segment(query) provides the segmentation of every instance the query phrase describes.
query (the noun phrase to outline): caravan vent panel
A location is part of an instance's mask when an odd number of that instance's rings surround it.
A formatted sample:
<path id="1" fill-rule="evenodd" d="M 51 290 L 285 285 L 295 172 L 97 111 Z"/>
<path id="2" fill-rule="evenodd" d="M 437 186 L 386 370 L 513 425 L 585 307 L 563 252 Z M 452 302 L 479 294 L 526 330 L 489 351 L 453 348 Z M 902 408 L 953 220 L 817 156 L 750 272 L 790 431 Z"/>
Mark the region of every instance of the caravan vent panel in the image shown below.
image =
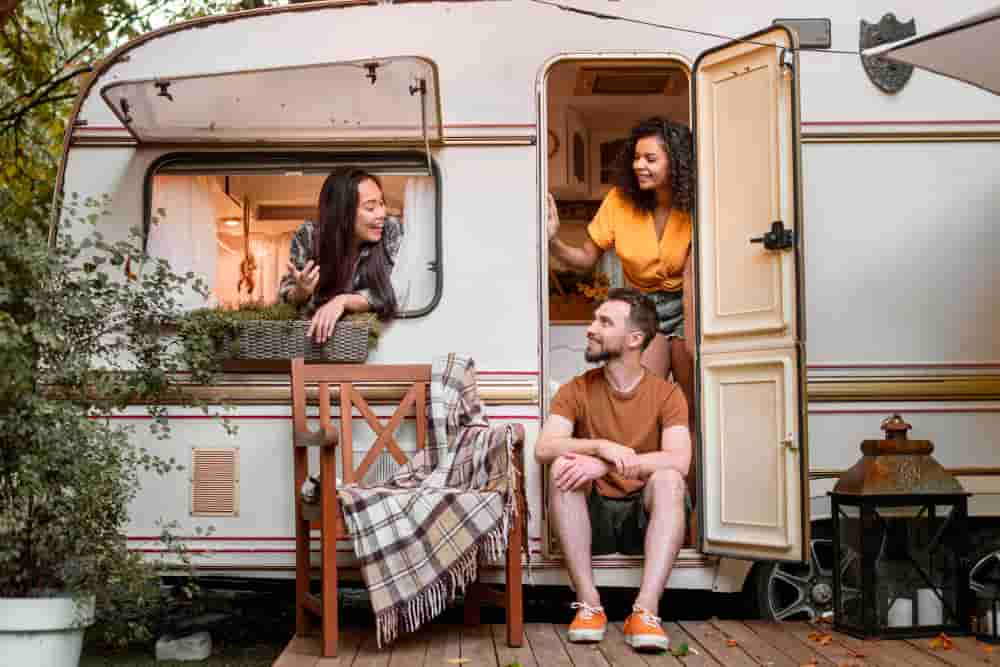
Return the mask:
<path id="1" fill-rule="evenodd" d="M 636 68 L 607 68 L 583 67 L 578 70 L 574 94 L 578 96 L 601 95 L 674 95 L 686 90 L 685 74 L 676 68 L 654 68 L 650 67 Z"/>
<path id="2" fill-rule="evenodd" d="M 191 475 L 191 516 L 238 516 L 239 486 L 238 463 L 238 448 L 193 448 L 192 452 Z"/>

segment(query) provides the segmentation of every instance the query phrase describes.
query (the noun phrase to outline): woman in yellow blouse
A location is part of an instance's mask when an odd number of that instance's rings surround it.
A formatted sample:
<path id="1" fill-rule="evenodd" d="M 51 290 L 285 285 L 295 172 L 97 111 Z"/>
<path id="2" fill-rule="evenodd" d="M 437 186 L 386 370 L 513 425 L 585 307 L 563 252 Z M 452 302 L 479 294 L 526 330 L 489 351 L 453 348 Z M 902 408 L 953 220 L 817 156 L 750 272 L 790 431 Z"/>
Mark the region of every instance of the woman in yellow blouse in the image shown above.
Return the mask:
<path id="1" fill-rule="evenodd" d="M 647 295 L 656 306 L 659 333 L 643 352 L 642 363 L 647 369 L 665 377 L 672 372 L 691 406 L 693 381 L 692 346 L 693 329 L 685 315 L 690 272 L 689 252 L 692 232 L 691 211 L 694 194 L 694 172 L 690 131 L 684 125 L 655 117 L 643 121 L 633 128 L 620 160 L 618 182 L 607 196 L 587 229 L 588 235 L 582 246 L 572 246 L 557 238 L 559 219 L 554 199 L 549 195 L 547 228 L 550 252 L 575 271 L 588 272 L 593 269 L 605 251 L 613 247 L 621 263 L 627 282 Z"/>

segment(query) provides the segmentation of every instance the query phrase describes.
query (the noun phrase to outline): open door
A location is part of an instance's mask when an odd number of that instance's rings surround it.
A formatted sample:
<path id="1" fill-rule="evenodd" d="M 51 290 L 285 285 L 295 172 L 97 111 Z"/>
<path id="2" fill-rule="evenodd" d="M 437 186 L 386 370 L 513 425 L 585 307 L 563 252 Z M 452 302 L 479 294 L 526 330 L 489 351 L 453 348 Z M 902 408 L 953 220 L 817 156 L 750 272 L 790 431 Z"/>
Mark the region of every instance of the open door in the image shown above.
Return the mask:
<path id="1" fill-rule="evenodd" d="M 693 122 L 698 179 L 694 251 L 697 257 L 696 338 L 698 345 L 697 399 L 700 403 L 699 500 L 701 548 L 706 553 L 758 560 L 804 561 L 808 539 L 807 468 L 805 423 L 802 228 L 800 210 L 797 60 L 793 35 L 784 27 L 775 27 L 700 54 L 693 72 Z"/>

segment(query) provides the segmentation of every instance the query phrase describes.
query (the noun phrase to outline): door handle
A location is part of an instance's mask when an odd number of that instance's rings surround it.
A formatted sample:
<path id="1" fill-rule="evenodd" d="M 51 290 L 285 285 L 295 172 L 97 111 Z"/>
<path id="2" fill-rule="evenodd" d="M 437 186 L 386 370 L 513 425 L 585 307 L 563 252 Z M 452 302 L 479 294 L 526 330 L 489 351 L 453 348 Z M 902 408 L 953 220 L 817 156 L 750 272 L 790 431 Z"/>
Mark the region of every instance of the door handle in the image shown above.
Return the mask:
<path id="1" fill-rule="evenodd" d="M 786 448 L 792 451 L 798 451 L 798 446 L 793 436 L 789 433 L 781 442 Z"/>
<path id="2" fill-rule="evenodd" d="M 772 223 L 770 231 L 759 237 L 752 237 L 749 243 L 762 243 L 767 250 L 785 250 L 793 248 L 795 241 L 795 234 L 794 230 L 784 228 L 783 221 L 777 220 Z"/>

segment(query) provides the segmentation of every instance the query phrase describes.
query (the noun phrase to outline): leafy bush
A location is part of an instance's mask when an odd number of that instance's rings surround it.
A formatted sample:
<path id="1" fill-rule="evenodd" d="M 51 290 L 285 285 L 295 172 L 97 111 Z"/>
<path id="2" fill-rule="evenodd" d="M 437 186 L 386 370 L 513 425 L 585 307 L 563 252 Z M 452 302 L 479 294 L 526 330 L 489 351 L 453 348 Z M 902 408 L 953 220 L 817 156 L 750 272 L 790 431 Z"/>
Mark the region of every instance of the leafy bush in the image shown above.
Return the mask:
<path id="1" fill-rule="evenodd" d="M 56 592 L 97 595 L 100 615 L 123 596 L 140 607 L 156 600 L 147 596 L 152 568 L 128 550 L 122 531 L 128 519 L 127 508 L 140 489 L 140 476 L 146 473 L 166 474 L 179 468 L 173 459 L 165 460 L 136 445 L 131 425 L 110 418 L 118 411 L 135 404 L 150 406 L 150 427 L 161 439 L 170 435 L 164 399 L 190 404 L 174 378 L 177 371 L 188 369 L 210 378 L 209 358 L 189 355 L 189 346 L 159 334 L 162 325 L 180 318 L 179 297 L 190 288 L 204 295 L 207 286 L 193 274 L 176 275 L 166 262 L 145 255 L 138 229 L 122 241 L 107 240 L 95 227 L 108 201 L 82 200 L 75 195 L 64 203 L 60 232 L 51 244 L 37 231 L 43 225 L 12 213 L 0 191 L 0 364 L 5 371 L 0 375 L 0 597 L 44 596 Z M 119 642 L 144 637 L 149 630 L 139 621 L 117 634 Z"/>

